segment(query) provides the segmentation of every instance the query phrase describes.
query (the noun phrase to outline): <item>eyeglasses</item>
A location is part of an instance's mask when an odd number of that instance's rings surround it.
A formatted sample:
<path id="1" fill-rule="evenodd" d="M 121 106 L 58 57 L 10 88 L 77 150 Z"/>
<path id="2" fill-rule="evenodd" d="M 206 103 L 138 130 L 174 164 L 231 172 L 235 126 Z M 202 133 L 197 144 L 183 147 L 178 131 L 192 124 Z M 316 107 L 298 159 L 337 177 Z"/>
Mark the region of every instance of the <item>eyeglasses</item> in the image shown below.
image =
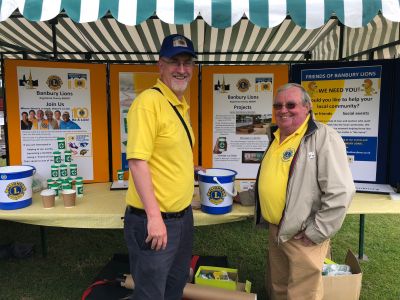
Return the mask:
<path id="1" fill-rule="evenodd" d="M 275 103 L 273 104 L 273 108 L 276 110 L 280 110 L 284 107 L 286 107 L 286 109 L 291 110 L 289 109 L 293 109 L 299 104 L 292 102 L 288 102 L 284 104 L 280 103 Z"/>
<path id="2" fill-rule="evenodd" d="M 161 60 L 170 66 L 175 68 L 179 68 L 181 65 L 185 68 L 189 68 L 194 66 L 195 62 L 192 60 L 183 61 L 173 60 L 167 60 L 163 58 Z"/>

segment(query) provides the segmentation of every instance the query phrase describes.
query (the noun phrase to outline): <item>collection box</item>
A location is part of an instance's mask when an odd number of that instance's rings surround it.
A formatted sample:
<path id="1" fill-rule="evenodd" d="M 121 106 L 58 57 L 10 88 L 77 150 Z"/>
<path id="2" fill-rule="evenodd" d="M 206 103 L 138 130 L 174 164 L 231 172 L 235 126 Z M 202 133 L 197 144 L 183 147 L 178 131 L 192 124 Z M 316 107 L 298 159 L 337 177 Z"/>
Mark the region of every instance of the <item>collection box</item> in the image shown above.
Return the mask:
<path id="1" fill-rule="evenodd" d="M 237 290 L 238 274 L 237 269 L 225 268 L 209 266 L 200 266 L 197 271 L 195 277 L 195 284 L 203 285 L 231 290 Z M 229 277 L 232 280 L 210 279 L 202 278 L 200 273 L 205 274 L 212 274 L 215 272 L 227 272 Z"/>
<path id="2" fill-rule="evenodd" d="M 349 265 L 351 268 L 352 275 L 327 276 L 323 276 L 323 281 L 324 293 L 323 300 L 335 300 L 339 299 L 344 300 L 358 300 L 360 296 L 362 281 L 362 272 L 359 263 L 357 259 L 350 249 L 348 250 L 345 261 L 345 264 Z"/>

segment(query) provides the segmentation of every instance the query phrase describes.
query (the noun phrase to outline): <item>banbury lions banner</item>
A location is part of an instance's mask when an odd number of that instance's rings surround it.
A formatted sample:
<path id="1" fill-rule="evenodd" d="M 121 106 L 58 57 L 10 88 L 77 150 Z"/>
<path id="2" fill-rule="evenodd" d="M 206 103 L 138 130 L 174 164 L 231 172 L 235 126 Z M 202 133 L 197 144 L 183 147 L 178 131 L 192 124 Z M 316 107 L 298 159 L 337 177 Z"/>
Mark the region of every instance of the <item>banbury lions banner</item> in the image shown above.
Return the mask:
<path id="1" fill-rule="evenodd" d="M 342 137 L 346 144 L 348 157 L 354 180 L 365 181 L 375 181 L 377 168 L 378 137 L 379 121 L 380 94 L 381 80 L 381 66 L 362 66 L 358 67 L 335 68 L 325 69 L 310 69 L 301 71 L 302 86 L 307 90 L 312 99 L 313 105 L 313 109 L 316 119 L 335 128 Z"/>

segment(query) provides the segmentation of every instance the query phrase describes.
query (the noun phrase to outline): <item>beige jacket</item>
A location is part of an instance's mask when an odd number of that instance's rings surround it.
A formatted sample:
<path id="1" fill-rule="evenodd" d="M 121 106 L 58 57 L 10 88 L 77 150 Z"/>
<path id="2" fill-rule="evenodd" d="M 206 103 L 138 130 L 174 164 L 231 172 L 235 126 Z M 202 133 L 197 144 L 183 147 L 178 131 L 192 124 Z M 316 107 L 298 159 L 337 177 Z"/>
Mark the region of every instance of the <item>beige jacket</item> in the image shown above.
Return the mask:
<path id="1" fill-rule="evenodd" d="M 308 123 L 308 128 L 293 159 L 286 192 L 286 202 L 277 237 L 279 242 L 284 242 L 289 240 L 300 231 L 304 231 L 308 238 L 318 244 L 332 237 L 341 227 L 355 191 L 355 188 L 348 162 L 345 145 L 339 134 L 332 128 L 314 120 L 312 115 Z M 258 182 L 258 173 L 255 187 L 256 207 L 256 222 L 261 221 L 258 192 L 258 184 L 269 184 Z"/>

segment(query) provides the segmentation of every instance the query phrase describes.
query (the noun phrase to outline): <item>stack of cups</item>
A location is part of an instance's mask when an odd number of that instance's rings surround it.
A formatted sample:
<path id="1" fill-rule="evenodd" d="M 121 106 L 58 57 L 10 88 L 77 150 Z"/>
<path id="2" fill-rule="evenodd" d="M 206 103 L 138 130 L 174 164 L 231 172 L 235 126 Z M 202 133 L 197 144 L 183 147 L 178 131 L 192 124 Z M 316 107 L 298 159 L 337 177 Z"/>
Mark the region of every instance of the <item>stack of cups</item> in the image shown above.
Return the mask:
<path id="1" fill-rule="evenodd" d="M 54 190 L 55 198 L 55 200 L 58 200 L 59 198 L 59 193 L 60 187 L 58 183 L 57 182 L 53 182 L 55 183 L 50 184 L 50 189 L 53 190 Z"/>
<path id="2" fill-rule="evenodd" d="M 41 192 L 43 207 L 47 209 L 52 208 L 55 206 L 55 198 L 56 194 L 55 190 L 51 189 L 46 189 Z"/>
<path id="3" fill-rule="evenodd" d="M 67 190 L 72 188 L 72 186 L 70 182 L 69 183 L 68 179 L 64 179 L 66 180 L 63 180 L 62 186 L 62 190 Z"/>
<path id="4" fill-rule="evenodd" d="M 123 183 L 124 181 L 124 170 L 120 169 L 121 170 L 117 170 L 117 178 L 119 183 Z"/>
<path id="5" fill-rule="evenodd" d="M 65 138 L 63 137 L 57 137 L 57 145 L 59 150 L 64 150 L 66 147 L 65 142 Z"/>
<path id="6" fill-rule="evenodd" d="M 68 175 L 67 165 L 65 164 L 61 164 L 60 169 L 60 178 L 63 179 L 67 179 Z"/>
<path id="7" fill-rule="evenodd" d="M 76 194 L 75 190 L 71 189 L 66 189 L 62 191 L 62 195 L 64 204 L 64 207 L 68 208 L 71 207 L 75 206 Z"/>
<path id="8" fill-rule="evenodd" d="M 75 185 L 76 193 L 77 197 L 83 197 L 83 178 L 81 177 L 76 177 L 75 181 Z"/>
<path id="9" fill-rule="evenodd" d="M 70 165 L 72 161 L 72 151 L 70 150 L 65 150 L 64 153 L 64 162 L 66 165 Z"/>
<path id="10" fill-rule="evenodd" d="M 53 179 L 47 179 L 47 189 L 50 189 L 51 184 L 52 184 L 57 182 Z"/>
<path id="11" fill-rule="evenodd" d="M 75 178 L 77 177 L 77 164 L 75 163 L 71 163 L 69 167 L 70 171 L 70 177 L 74 179 Z"/>
<path id="12" fill-rule="evenodd" d="M 57 150 L 58 151 L 53 151 L 53 157 L 54 165 L 59 166 L 61 163 L 61 152 Z"/>

